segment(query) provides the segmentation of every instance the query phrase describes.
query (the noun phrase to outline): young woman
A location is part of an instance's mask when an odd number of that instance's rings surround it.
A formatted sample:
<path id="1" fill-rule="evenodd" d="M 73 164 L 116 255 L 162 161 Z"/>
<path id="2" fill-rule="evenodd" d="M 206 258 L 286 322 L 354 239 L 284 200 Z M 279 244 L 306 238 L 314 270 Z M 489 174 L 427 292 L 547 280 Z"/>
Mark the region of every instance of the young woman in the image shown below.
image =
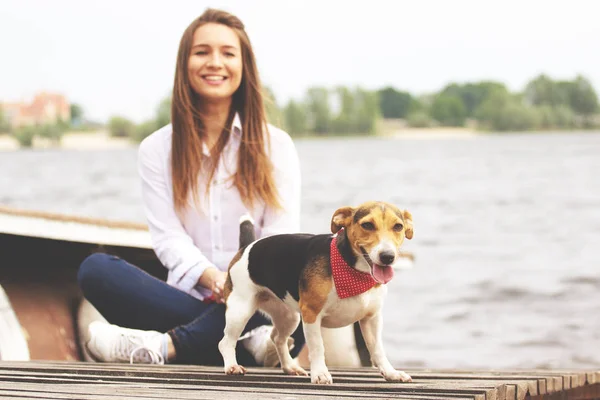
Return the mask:
<path id="1" fill-rule="evenodd" d="M 99 253 L 89 256 L 80 266 L 78 280 L 84 295 L 110 323 L 96 322 L 90 324 L 87 349 L 97 360 L 110 362 L 189 363 L 209 365 L 223 364 L 217 345 L 223 335 L 225 320 L 222 293 L 228 265 L 238 248 L 239 218 L 249 213 L 254 219 L 258 237 L 299 231 L 300 199 L 300 167 L 294 144 L 288 134 L 266 123 L 260 82 L 252 47 L 241 21 L 229 13 L 209 8 L 187 28 L 180 41 L 172 99 L 172 123 L 149 136 L 140 144 L 138 164 L 142 183 L 142 196 L 154 250 L 163 265 L 169 270 L 167 282 L 160 281 L 118 257 Z M 247 337 L 237 347 L 240 361 L 248 365 L 274 365 L 279 361 L 270 340 L 269 320 L 257 313 L 246 326 Z M 300 326 L 294 334 L 293 355 L 297 355 L 305 342 Z"/>

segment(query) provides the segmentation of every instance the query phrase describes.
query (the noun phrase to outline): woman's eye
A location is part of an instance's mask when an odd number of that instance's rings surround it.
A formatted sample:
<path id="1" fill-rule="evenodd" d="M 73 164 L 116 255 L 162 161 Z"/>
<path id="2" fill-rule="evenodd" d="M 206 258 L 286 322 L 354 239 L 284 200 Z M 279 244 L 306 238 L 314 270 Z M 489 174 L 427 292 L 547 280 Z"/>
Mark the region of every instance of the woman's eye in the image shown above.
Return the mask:
<path id="1" fill-rule="evenodd" d="M 233 57 L 236 55 L 232 53 L 226 53 L 224 54 L 228 57 Z"/>
<path id="2" fill-rule="evenodd" d="M 208 53 L 205 51 L 198 51 L 194 54 L 199 55 L 205 55 Z"/>
<path id="3" fill-rule="evenodd" d="M 403 225 L 399 223 L 395 224 L 393 228 L 394 230 L 394 231 L 398 232 L 402 231 L 403 227 Z"/>
<path id="4" fill-rule="evenodd" d="M 366 230 L 374 230 L 375 228 L 373 223 L 369 222 L 366 222 L 361 224 L 361 227 Z"/>

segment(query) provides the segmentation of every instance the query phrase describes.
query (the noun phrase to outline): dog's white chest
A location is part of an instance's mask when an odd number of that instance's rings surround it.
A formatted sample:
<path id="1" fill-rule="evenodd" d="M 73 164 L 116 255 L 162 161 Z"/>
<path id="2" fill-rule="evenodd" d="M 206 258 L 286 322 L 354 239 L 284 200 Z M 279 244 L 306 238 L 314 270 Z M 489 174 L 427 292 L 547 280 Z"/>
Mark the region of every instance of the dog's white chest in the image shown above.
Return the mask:
<path id="1" fill-rule="evenodd" d="M 349 325 L 361 319 L 370 314 L 375 314 L 381 308 L 387 288 L 382 285 L 359 295 L 343 299 L 340 299 L 334 289 L 330 295 L 322 312 L 322 326 L 329 328 L 337 328 Z"/>

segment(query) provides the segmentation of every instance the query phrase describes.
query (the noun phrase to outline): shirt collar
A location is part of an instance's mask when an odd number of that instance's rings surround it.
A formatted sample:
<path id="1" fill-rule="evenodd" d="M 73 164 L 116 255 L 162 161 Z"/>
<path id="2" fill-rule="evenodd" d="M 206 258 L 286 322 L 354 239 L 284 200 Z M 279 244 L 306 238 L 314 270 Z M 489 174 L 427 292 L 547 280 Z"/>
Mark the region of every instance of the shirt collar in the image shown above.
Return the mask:
<path id="1" fill-rule="evenodd" d="M 233 120 L 232 127 L 232 132 L 237 135 L 240 136 L 242 132 L 242 123 L 238 112 L 236 112 Z"/>
<path id="2" fill-rule="evenodd" d="M 242 125 L 240 117 L 238 112 L 236 112 L 232 123 L 232 135 L 238 139 L 241 137 L 242 131 Z M 202 145 L 203 154 L 206 156 L 210 156 L 210 152 L 207 146 L 204 142 Z M 229 140 L 226 146 L 226 147 L 230 145 L 231 141 Z"/>

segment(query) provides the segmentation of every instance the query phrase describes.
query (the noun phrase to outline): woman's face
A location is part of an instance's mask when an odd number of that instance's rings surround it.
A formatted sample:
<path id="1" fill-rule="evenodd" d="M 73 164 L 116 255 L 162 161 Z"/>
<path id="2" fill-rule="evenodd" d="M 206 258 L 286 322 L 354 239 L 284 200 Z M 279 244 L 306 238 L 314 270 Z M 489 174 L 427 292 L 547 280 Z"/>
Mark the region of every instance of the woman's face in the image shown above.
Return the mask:
<path id="1" fill-rule="evenodd" d="M 243 65 L 242 60 L 240 40 L 235 31 L 225 25 L 214 23 L 207 23 L 196 29 L 188 63 L 189 80 L 194 91 L 205 100 L 212 101 L 230 100 L 232 96 L 239 87 L 241 82 Z"/>

